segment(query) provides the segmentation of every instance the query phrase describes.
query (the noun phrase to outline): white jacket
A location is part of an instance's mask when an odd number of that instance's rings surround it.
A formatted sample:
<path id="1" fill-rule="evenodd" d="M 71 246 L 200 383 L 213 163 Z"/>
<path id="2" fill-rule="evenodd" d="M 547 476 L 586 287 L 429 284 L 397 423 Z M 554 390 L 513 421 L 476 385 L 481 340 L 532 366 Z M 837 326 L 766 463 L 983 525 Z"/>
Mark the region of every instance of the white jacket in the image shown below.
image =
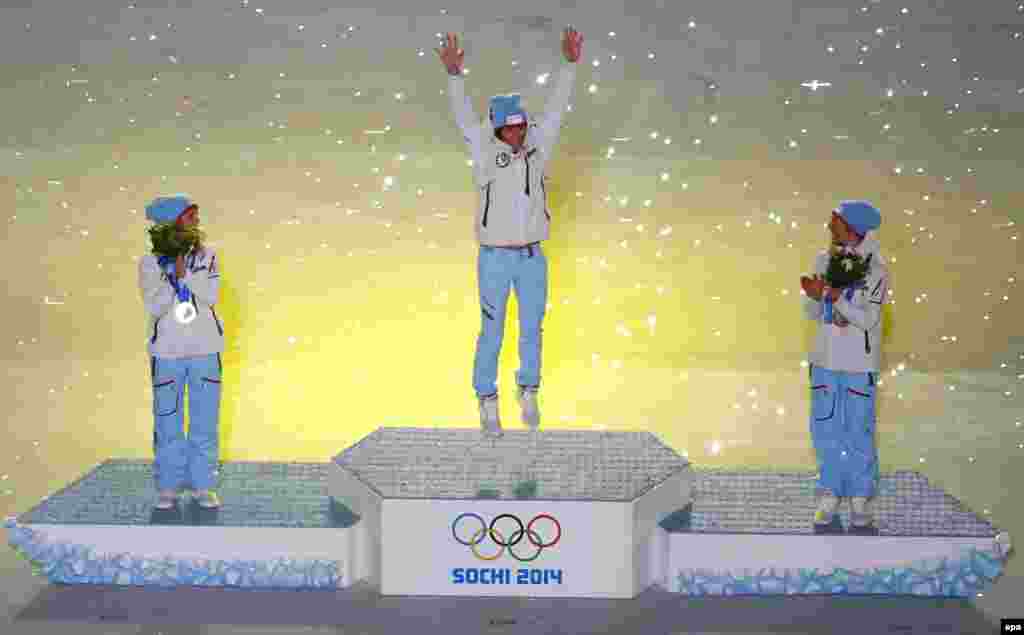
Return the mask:
<path id="1" fill-rule="evenodd" d="M 566 62 L 560 70 L 553 94 L 548 103 L 547 110 L 538 121 L 530 123 L 523 147 L 519 153 L 514 153 L 509 145 L 496 138 L 490 120 L 479 121 L 464 91 L 464 80 L 461 74 L 449 77 L 449 93 L 452 109 L 474 164 L 474 180 L 479 192 L 479 203 L 475 218 L 475 234 L 479 244 L 495 246 L 522 245 L 549 239 L 550 215 L 546 205 L 545 171 L 550 161 L 559 136 L 563 115 L 568 107 L 575 79 L 576 64 Z"/>
<path id="2" fill-rule="evenodd" d="M 850 325 L 841 327 L 823 322 L 823 302 L 814 300 L 804 295 L 802 299 L 804 312 L 807 318 L 819 321 L 814 350 L 810 356 L 810 362 L 814 365 L 830 370 L 850 372 L 878 372 L 880 368 L 881 317 L 883 304 L 887 295 L 890 277 L 885 261 L 879 253 L 879 243 L 870 234 L 854 250 L 863 257 L 873 256 L 865 287 L 855 292 L 852 301 L 847 301 L 845 292 L 833 306 L 833 317 L 838 312 Z M 815 273 L 823 276 L 827 269 L 830 257 L 826 250 L 816 257 Z"/>
<path id="3" fill-rule="evenodd" d="M 166 272 L 161 270 L 156 256 L 149 254 L 139 259 L 139 285 L 149 322 L 148 349 L 151 355 L 161 358 L 180 358 L 210 355 L 224 352 L 223 328 L 215 308 L 219 295 L 220 280 L 215 251 L 207 247 L 204 251 L 186 258 L 185 276 L 180 280 L 191 290 L 198 317 L 188 324 L 181 324 L 174 318 L 173 310 L 177 302 L 171 281 Z"/>

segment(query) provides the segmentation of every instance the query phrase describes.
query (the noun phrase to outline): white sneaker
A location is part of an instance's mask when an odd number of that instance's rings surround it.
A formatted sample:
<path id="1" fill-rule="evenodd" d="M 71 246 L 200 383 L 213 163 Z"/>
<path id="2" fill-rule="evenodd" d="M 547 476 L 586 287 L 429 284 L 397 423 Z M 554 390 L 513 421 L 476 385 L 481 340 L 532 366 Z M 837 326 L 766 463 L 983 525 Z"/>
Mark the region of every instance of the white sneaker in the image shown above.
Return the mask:
<path id="1" fill-rule="evenodd" d="M 155 507 L 161 510 L 169 510 L 173 508 L 177 502 L 177 494 L 176 490 L 160 490 L 158 501 Z"/>
<path id="2" fill-rule="evenodd" d="M 829 492 L 822 496 L 814 517 L 814 523 L 817 525 L 827 525 L 832 523 L 835 513 L 841 501 Z"/>
<path id="3" fill-rule="evenodd" d="M 215 491 L 209 490 L 203 490 L 196 492 L 196 501 L 198 502 L 199 506 L 205 509 L 217 509 L 221 507 L 221 502 L 219 497 Z"/>
<path id="4" fill-rule="evenodd" d="M 498 397 L 496 393 L 494 395 L 482 398 L 479 401 L 481 430 L 485 436 L 496 438 L 502 437 L 503 433 L 500 422 Z"/>
<path id="5" fill-rule="evenodd" d="M 867 498 L 859 497 L 855 497 L 851 499 L 851 525 L 861 528 L 873 526 L 873 517 L 868 507 L 868 502 Z"/>
<path id="6" fill-rule="evenodd" d="M 518 398 L 522 411 L 522 420 L 524 424 L 532 430 L 538 430 L 540 422 L 540 416 L 537 396 L 537 388 L 519 387 Z"/>

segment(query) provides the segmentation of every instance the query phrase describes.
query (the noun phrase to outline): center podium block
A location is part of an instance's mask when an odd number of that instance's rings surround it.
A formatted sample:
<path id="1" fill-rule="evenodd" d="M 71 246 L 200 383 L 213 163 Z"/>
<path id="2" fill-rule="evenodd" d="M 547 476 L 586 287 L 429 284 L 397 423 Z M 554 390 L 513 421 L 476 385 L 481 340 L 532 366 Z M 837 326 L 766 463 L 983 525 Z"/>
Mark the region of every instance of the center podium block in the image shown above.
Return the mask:
<path id="1" fill-rule="evenodd" d="M 667 582 L 668 536 L 657 524 L 672 513 L 688 506 L 692 501 L 693 475 L 688 462 L 650 433 L 559 430 L 507 431 L 501 439 L 485 439 L 477 429 L 379 428 L 332 460 L 328 477 L 328 495 L 358 516 L 349 545 L 349 560 L 353 579 L 365 581 L 385 595 L 420 595 L 632 598 L 651 585 Z"/>

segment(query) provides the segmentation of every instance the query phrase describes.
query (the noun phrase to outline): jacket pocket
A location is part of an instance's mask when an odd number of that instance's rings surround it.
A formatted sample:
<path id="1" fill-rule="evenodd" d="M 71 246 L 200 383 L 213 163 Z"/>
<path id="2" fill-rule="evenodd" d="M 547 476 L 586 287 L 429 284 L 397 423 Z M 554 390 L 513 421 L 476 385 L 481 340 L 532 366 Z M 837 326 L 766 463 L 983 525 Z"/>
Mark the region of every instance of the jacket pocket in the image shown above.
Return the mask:
<path id="1" fill-rule="evenodd" d="M 200 374 L 201 386 L 202 390 L 210 390 L 219 391 L 221 387 L 223 371 L 220 354 L 216 354 L 216 366 L 206 369 Z"/>
<path id="2" fill-rule="evenodd" d="M 874 424 L 875 406 L 873 387 L 864 386 L 856 388 L 851 387 L 847 389 L 846 410 L 846 420 L 853 426 L 859 426 L 863 425 L 868 432 L 872 432 Z"/>
<path id="3" fill-rule="evenodd" d="M 220 378 L 216 378 L 201 376 L 202 388 L 205 391 L 213 391 L 214 394 L 219 393 L 222 387 Z"/>
<path id="4" fill-rule="evenodd" d="M 824 421 L 832 419 L 835 414 L 835 407 L 836 397 L 833 391 L 826 385 L 816 385 L 812 387 L 812 415 L 815 421 Z"/>
<path id="5" fill-rule="evenodd" d="M 168 416 L 176 414 L 178 407 L 179 394 L 178 387 L 174 379 L 167 380 L 155 383 L 153 387 L 154 393 L 154 414 L 159 417 Z"/>

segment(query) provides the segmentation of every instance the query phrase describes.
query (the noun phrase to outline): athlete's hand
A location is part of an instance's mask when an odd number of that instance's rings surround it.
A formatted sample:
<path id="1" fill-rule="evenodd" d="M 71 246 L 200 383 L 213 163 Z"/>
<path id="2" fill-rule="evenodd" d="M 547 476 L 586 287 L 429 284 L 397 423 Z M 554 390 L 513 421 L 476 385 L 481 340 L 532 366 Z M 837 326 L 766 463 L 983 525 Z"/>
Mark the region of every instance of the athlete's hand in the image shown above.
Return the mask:
<path id="1" fill-rule="evenodd" d="M 583 35 L 570 26 L 565 29 L 563 33 L 562 47 L 562 51 L 567 61 L 571 63 L 576 63 L 579 59 L 582 53 Z"/>
<path id="2" fill-rule="evenodd" d="M 450 75 L 456 75 L 461 74 L 463 66 L 464 51 L 458 47 L 458 36 L 453 33 L 448 33 L 445 44 L 441 48 L 435 49 L 442 63 Z"/>
<path id="3" fill-rule="evenodd" d="M 815 275 L 812 279 L 805 276 L 801 276 L 801 286 L 807 296 L 814 300 L 819 301 L 821 300 L 825 285 L 824 280 Z"/>

